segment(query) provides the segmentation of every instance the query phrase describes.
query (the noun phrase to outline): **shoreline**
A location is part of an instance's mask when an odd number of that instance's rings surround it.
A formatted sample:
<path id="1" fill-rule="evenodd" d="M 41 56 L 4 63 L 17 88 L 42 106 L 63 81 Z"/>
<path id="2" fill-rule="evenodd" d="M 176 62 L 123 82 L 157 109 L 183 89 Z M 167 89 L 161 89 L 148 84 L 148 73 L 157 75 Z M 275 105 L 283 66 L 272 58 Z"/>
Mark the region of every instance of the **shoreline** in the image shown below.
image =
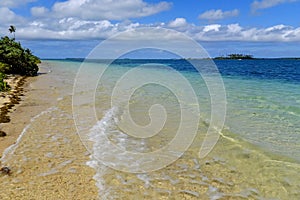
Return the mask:
<path id="1" fill-rule="evenodd" d="M 9 91 L 0 92 L 0 131 L 2 131 L 7 135 L 0 138 L 0 168 L 4 166 L 1 165 L 1 160 L 6 149 L 10 148 L 11 146 L 15 144 L 28 124 L 30 124 L 32 118 L 48 108 L 48 107 L 52 105 L 43 102 L 35 101 L 35 99 L 31 99 L 31 93 L 34 93 L 36 89 L 33 85 L 38 79 L 45 75 L 49 72 L 48 68 L 49 67 L 42 63 L 39 66 L 39 71 L 37 76 L 32 77 L 17 75 L 9 75 L 5 80 L 9 85 L 11 87 Z"/>
<path id="2" fill-rule="evenodd" d="M 5 80 L 9 85 L 11 87 L 9 91 L 0 92 L 0 131 L 2 131 L 7 135 L 0 138 L 0 168 L 2 167 L 1 163 L 1 159 L 5 150 L 16 143 L 21 134 L 24 129 L 30 122 L 32 118 L 47 108 L 50 105 L 45 105 L 41 106 L 42 102 L 34 101 L 30 100 L 30 93 L 34 92 L 35 88 L 34 89 L 33 84 L 42 76 L 48 73 L 48 68 L 43 63 L 39 65 L 39 71 L 37 76 L 32 77 L 17 75 L 9 75 Z"/>

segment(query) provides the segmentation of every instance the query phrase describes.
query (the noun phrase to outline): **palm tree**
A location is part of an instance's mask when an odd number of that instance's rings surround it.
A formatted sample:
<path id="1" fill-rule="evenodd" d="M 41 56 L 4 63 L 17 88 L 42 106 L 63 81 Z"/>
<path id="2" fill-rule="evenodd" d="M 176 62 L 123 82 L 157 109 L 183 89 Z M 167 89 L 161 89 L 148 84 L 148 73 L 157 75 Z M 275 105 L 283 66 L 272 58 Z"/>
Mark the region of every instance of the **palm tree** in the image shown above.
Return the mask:
<path id="1" fill-rule="evenodd" d="M 9 32 L 14 34 L 14 40 L 15 38 L 15 34 L 16 30 L 15 26 L 11 25 L 10 24 Z"/>
<path id="2" fill-rule="evenodd" d="M 31 50 L 27 48 L 26 50 L 25 48 L 25 52 L 30 55 L 32 55 L 32 54 Z"/>

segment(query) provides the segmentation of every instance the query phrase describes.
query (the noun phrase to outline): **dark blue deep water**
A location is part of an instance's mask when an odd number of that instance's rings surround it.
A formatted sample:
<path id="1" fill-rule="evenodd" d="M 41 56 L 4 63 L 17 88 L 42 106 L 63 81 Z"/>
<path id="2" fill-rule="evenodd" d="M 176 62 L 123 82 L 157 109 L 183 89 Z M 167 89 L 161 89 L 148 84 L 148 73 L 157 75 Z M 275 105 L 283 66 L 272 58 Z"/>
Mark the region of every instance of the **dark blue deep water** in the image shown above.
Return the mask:
<path id="1" fill-rule="evenodd" d="M 260 60 L 215 60 L 215 62 L 223 76 L 243 76 L 247 78 L 268 79 L 276 79 L 282 81 L 298 83 L 300 82 L 300 60 L 284 59 L 268 59 L 264 60 L 262 59 Z"/>
<path id="2" fill-rule="evenodd" d="M 252 60 L 213 60 L 216 65 L 222 76 L 235 76 L 244 77 L 247 79 L 251 78 L 258 79 L 276 79 L 281 81 L 299 83 L 300 81 L 300 59 L 256 59 Z M 196 72 L 195 68 L 190 62 L 194 62 L 205 65 L 210 65 L 212 60 L 197 60 L 171 59 L 120 59 L 113 61 L 113 64 L 129 67 L 133 67 L 145 64 L 157 64 L 157 63 L 170 66 L 179 71 L 185 71 Z"/>

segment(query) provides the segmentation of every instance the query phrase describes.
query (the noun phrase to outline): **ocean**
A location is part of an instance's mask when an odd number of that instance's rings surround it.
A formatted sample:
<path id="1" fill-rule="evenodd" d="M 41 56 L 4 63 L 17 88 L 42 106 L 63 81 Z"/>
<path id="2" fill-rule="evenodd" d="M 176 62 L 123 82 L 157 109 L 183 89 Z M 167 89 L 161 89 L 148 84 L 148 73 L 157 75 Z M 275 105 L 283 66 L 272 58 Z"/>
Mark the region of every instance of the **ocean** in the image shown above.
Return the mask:
<path id="1" fill-rule="evenodd" d="M 51 124 L 55 124 L 55 130 L 60 133 L 64 133 L 67 127 L 75 123 L 77 129 L 72 131 L 78 136 L 89 153 L 86 164 L 94 170 L 94 176 L 100 199 L 300 199 L 300 60 L 292 59 L 219 60 L 199 60 L 165 59 L 156 60 L 140 59 L 120 59 L 115 61 L 103 60 L 43 60 L 48 69 L 48 74 L 43 76 L 51 76 L 51 88 L 56 91 L 57 107 L 42 114 L 48 121 L 43 130 L 51 131 Z M 68 115 L 55 113 L 58 108 L 73 113 Z M 65 123 L 53 123 L 59 118 L 69 118 Z M 2 160 L 10 160 L 12 150 L 7 152 Z M 30 123 L 38 123 L 39 116 Z"/>

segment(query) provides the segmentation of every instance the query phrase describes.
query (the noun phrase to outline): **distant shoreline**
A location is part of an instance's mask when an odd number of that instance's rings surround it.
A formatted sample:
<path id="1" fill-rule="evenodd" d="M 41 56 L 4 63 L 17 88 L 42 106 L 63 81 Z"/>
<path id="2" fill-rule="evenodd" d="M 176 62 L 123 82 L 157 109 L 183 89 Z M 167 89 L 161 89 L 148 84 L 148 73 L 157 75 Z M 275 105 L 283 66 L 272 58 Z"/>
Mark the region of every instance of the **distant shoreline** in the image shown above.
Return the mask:
<path id="1" fill-rule="evenodd" d="M 245 59 L 223 58 L 219 58 L 213 57 L 215 58 L 154 58 L 156 59 L 150 58 L 128 58 L 110 59 L 94 59 L 76 58 L 42 58 L 41 60 L 45 61 L 49 60 L 68 61 L 75 61 L 79 62 L 88 61 L 95 61 L 104 60 L 108 61 L 115 60 L 300 60 L 300 57 L 283 57 L 265 58 L 259 58 Z"/>

